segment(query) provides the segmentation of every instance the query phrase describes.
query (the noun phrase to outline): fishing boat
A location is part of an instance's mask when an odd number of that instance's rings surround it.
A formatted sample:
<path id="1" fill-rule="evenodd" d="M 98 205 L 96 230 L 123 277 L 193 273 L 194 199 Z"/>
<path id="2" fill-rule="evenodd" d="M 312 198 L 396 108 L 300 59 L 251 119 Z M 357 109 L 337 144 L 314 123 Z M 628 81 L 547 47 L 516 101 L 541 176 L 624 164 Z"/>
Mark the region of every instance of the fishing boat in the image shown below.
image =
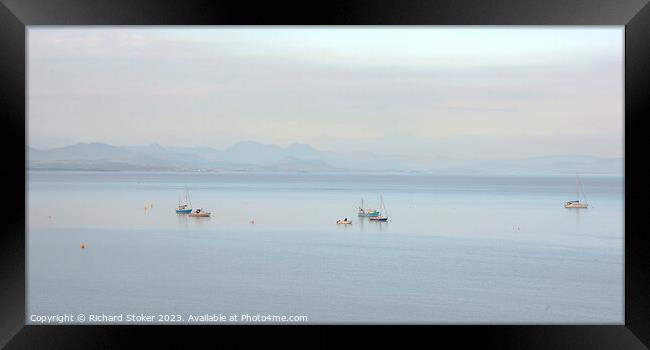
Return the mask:
<path id="1" fill-rule="evenodd" d="M 190 206 L 187 204 L 179 204 L 176 209 L 176 213 L 191 213 L 192 211 L 191 206 Z"/>
<path id="2" fill-rule="evenodd" d="M 586 197 L 582 188 L 582 183 L 581 183 L 578 175 L 576 175 L 576 186 L 577 200 L 574 200 L 565 202 L 564 207 L 567 208 L 588 208 L 588 204 L 586 198 Z M 584 202 L 580 202 L 580 197 L 581 193 L 584 198 Z"/>
<path id="3" fill-rule="evenodd" d="M 379 215 L 372 217 L 368 218 L 372 221 L 384 221 L 382 222 L 388 221 L 388 212 L 386 208 L 383 200 L 383 196 L 380 195 L 380 211 L 383 213 L 385 213 L 385 215 Z"/>
<path id="4" fill-rule="evenodd" d="M 203 210 L 204 209 L 198 208 L 196 209 L 194 209 L 189 215 L 189 216 L 194 217 L 210 217 L 211 213 Z"/>
<path id="5" fill-rule="evenodd" d="M 180 195 L 179 198 L 178 205 L 176 208 L 176 213 L 182 214 L 191 213 L 192 211 L 191 201 L 190 201 L 188 193 L 187 186 L 185 186 L 185 202 L 182 203 L 181 200 Z"/>
<path id="6" fill-rule="evenodd" d="M 338 224 L 352 224 L 352 221 L 347 218 L 343 218 L 345 219 L 341 219 L 336 222 Z"/>
<path id="7" fill-rule="evenodd" d="M 363 199 L 361 199 L 361 206 L 358 207 L 358 216 L 361 217 L 376 217 L 380 215 L 380 212 L 374 209 L 367 209 L 363 208 Z"/>

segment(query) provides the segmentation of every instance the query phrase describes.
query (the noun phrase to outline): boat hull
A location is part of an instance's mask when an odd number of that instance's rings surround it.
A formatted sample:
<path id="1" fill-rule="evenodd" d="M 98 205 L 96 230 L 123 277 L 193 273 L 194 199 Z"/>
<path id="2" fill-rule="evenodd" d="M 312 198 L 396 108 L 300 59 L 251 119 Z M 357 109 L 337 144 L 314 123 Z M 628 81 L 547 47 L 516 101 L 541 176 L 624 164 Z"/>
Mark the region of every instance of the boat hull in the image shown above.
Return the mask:
<path id="1" fill-rule="evenodd" d="M 210 217 L 210 213 L 193 213 L 189 214 L 189 216 L 194 217 Z"/>
<path id="2" fill-rule="evenodd" d="M 371 217 L 370 220 L 373 221 L 380 221 L 384 222 L 388 220 L 388 218 L 384 217 Z"/>
<path id="3" fill-rule="evenodd" d="M 176 210 L 176 213 L 191 213 L 192 211 L 192 209 L 186 209 L 182 210 Z"/>
<path id="4" fill-rule="evenodd" d="M 586 204 L 565 204 L 564 207 L 567 208 L 588 208 L 588 205 Z"/>

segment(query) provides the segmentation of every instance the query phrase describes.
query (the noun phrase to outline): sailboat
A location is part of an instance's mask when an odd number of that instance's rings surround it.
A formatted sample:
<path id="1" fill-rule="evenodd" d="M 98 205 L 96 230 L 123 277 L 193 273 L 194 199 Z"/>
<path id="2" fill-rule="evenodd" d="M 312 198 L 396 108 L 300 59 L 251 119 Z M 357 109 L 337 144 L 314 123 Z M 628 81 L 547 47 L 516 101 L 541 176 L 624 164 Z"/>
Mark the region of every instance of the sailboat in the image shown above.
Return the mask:
<path id="1" fill-rule="evenodd" d="M 569 201 L 565 202 L 564 207 L 567 208 L 588 208 L 588 204 L 582 188 L 582 185 L 579 178 L 577 174 L 576 175 L 576 186 L 577 200 Z M 579 199 L 581 192 L 585 200 L 582 204 Z"/>
<path id="2" fill-rule="evenodd" d="M 380 210 L 382 213 L 386 213 L 383 215 L 379 215 L 372 217 L 368 218 L 372 221 L 388 221 L 388 212 L 384 204 L 383 198 L 384 197 L 380 195 Z"/>
<path id="3" fill-rule="evenodd" d="M 187 213 L 191 213 L 192 211 L 191 201 L 190 201 L 188 193 L 187 186 L 185 186 L 185 202 L 183 202 L 182 204 L 180 196 L 179 199 L 178 205 L 176 208 L 176 213 L 186 214 Z"/>
<path id="4" fill-rule="evenodd" d="M 380 215 L 380 212 L 374 209 L 365 209 L 363 206 L 363 197 L 361 200 L 361 204 L 358 208 L 358 216 L 361 217 L 376 217 Z"/>

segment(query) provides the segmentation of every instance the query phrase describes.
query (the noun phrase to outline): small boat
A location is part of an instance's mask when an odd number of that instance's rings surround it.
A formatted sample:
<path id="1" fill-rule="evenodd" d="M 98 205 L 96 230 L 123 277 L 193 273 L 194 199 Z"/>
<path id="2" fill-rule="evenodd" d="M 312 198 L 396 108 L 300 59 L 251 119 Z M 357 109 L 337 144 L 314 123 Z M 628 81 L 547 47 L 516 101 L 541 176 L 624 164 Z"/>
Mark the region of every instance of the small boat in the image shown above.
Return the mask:
<path id="1" fill-rule="evenodd" d="M 181 204 L 181 199 L 179 195 L 179 198 L 178 205 L 176 208 L 176 213 L 182 214 L 191 213 L 192 211 L 191 202 L 189 198 L 187 187 L 186 185 L 185 187 L 185 202 Z"/>
<path id="2" fill-rule="evenodd" d="M 372 217 L 368 218 L 372 221 L 378 221 L 383 222 L 388 221 L 388 212 L 384 204 L 383 198 L 384 197 L 380 195 L 380 208 L 381 212 L 385 213 L 385 215 L 379 215 Z"/>
<path id="3" fill-rule="evenodd" d="M 198 209 L 194 209 L 189 215 L 189 216 L 194 217 L 210 217 L 211 213 L 203 210 L 200 208 L 196 208 Z"/>
<path id="4" fill-rule="evenodd" d="M 176 207 L 176 213 L 191 213 L 192 211 L 191 207 L 189 205 L 185 204 L 180 204 L 180 205 Z"/>
<path id="5" fill-rule="evenodd" d="M 588 208 L 588 204 L 582 188 L 582 185 L 578 176 L 577 174 L 576 177 L 576 191 L 578 200 L 574 200 L 565 202 L 564 207 L 567 208 Z M 579 199 L 581 192 L 585 200 L 582 204 Z"/>
<path id="6" fill-rule="evenodd" d="M 339 220 L 335 223 L 340 224 L 352 224 L 352 221 L 347 218 L 345 218 L 340 220 Z"/>
<path id="7" fill-rule="evenodd" d="M 380 212 L 374 209 L 367 209 L 363 208 L 363 199 L 361 199 L 361 206 L 358 207 L 358 216 L 361 217 L 376 217 L 380 215 Z"/>
<path id="8" fill-rule="evenodd" d="M 567 208 L 588 208 L 588 204 L 584 203 L 580 203 L 579 200 L 574 200 L 576 201 L 569 201 L 565 203 L 564 207 Z"/>

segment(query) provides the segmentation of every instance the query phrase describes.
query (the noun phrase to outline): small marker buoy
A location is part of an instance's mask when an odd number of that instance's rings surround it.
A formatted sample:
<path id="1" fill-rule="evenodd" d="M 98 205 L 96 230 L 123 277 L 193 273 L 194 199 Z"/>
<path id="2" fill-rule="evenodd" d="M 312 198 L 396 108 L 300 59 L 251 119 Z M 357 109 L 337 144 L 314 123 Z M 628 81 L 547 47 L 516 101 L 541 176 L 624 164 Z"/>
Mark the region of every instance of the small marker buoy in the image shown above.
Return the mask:
<path id="1" fill-rule="evenodd" d="M 85 249 L 86 245 L 85 247 L 85 244 L 82 243 L 80 246 L 81 249 Z"/>

